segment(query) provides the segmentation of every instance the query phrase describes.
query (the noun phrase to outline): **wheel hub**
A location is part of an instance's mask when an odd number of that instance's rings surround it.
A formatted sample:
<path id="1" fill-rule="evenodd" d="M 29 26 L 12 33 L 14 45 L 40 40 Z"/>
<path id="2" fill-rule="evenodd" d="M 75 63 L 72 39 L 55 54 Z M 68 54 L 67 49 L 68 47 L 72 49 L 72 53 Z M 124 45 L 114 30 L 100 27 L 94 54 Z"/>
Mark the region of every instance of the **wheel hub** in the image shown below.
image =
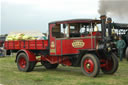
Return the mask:
<path id="1" fill-rule="evenodd" d="M 89 70 L 90 68 L 90 64 L 88 64 L 90 63 L 86 64 L 86 66 Z"/>
<path id="2" fill-rule="evenodd" d="M 86 72 L 91 73 L 94 71 L 94 64 L 92 60 L 90 59 L 85 59 L 84 64 L 84 68 Z"/>

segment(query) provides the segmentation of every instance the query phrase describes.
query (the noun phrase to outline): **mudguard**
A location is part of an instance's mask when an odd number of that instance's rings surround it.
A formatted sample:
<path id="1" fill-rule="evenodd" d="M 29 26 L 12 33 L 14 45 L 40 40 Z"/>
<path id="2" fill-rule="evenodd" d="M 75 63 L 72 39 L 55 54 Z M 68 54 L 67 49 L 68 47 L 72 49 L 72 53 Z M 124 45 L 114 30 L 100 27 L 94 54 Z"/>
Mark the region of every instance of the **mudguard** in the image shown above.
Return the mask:
<path id="1" fill-rule="evenodd" d="M 17 56 L 21 53 L 25 53 L 28 57 L 30 62 L 31 61 L 36 61 L 36 57 L 34 53 L 28 50 L 26 50 L 22 49 L 24 50 L 19 50 L 17 53 L 15 63 L 17 60 Z"/>

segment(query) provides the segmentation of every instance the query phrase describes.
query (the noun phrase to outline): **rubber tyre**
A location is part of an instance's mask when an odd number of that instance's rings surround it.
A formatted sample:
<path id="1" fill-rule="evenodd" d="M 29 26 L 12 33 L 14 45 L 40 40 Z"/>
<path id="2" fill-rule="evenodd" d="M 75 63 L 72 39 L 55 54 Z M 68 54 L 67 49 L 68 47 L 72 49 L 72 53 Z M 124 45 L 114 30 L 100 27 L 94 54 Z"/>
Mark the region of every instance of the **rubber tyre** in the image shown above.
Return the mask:
<path id="1" fill-rule="evenodd" d="M 128 62 L 128 48 L 127 46 L 125 53 L 125 55 Z"/>
<path id="2" fill-rule="evenodd" d="M 84 75 L 91 77 L 95 77 L 99 74 L 100 70 L 100 64 L 99 60 L 96 55 L 91 54 L 87 54 L 85 55 L 84 55 L 81 61 L 81 68 Z M 92 60 L 93 64 L 94 64 L 94 68 L 93 72 L 89 73 L 85 70 L 84 65 L 84 61 L 87 60 L 88 59 Z"/>
<path id="3" fill-rule="evenodd" d="M 42 64 L 44 65 L 46 69 L 56 69 L 58 66 L 58 64 L 52 64 L 47 61 L 44 61 Z"/>
<path id="4" fill-rule="evenodd" d="M 30 62 L 27 55 L 24 53 L 20 53 L 17 57 L 17 66 L 19 70 L 25 72 L 29 72 L 33 70 L 35 66 L 36 62 L 37 61 Z M 21 67 L 20 63 L 19 63 L 21 58 L 25 58 L 24 59 L 26 62 L 26 64 L 24 68 Z"/>
<path id="5" fill-rule="evenodd" d="M 112 62 L 111 60 L 112 64 L 113 65 L 109 65 L 109 67 L 112 66 L 110 70 L 106 70 L 106 68 L 101 68 L 102 72 L 105 74 L 114 74 L 117 70 L 119 65 L 117 56 L 113 53 L 111 54 L 111 58 Z M 110 64 L 110 61 L 109 62 Z"/>

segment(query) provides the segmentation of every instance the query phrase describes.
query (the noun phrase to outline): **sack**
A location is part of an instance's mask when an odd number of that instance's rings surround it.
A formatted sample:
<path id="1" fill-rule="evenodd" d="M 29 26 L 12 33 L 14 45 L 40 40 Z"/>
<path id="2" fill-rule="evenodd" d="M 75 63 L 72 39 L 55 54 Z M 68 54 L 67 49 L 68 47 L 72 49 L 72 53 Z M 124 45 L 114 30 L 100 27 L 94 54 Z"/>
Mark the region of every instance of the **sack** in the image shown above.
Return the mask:
<path id="1" fill-rule="evenodd" d="M 12 36 L 7 36 L 6 41 L 10 41 L 15 40 L 15 35 L 10 35 Z"/>

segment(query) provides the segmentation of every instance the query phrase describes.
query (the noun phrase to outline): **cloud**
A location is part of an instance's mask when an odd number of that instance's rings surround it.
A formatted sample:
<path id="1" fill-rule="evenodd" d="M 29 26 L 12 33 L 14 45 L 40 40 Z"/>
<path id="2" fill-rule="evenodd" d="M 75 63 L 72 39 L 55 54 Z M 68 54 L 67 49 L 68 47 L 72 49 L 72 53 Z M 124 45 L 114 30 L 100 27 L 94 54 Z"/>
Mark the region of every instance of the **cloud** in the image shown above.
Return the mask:
<path id="1" fill-rule="evenodd" d="M 67 10 L 71 11 L 76 12 L 78 11 L 78 12 L 87 11 L 86 13 L 88 14 L 93 12 L 93 13 L 98 9 L 97 2 L 99 0 L 92 0 L 94 1 L 89 0 L 91 1 L 85 0 L 1 0 L 4 2 L 9 4 L 18 5 L 25 5 L 27 6 L 28 4 L 28 7 L 31 6 L 33 10 L 39 10 L 39 11 L 43 10 L 50 11 L 48 10 L 61 11 L 69 11 Z M 81 10 L 83 11 L 79 11 L 80 10 Z"/>
<path id="2" fill-rule="evenodd" d="M 9 4 L 34 4 L 39 0 L 3 0 L 1 1 Z"/>
<path id="3" fill-rule="evenodd" d="M 94 0 L 90 1 L 86 0 L 2 0 L 2 15 L 1 13 L 2 19 L 2 32 L 4 33 L 8 33 L 14 31 L 22 31 L 27 29 L 28 30 L 38 30 L 42 32 L 46 32 L 48 29 L 48 23 L 52 21 L 69 19 L 76 18 L 94 18 L 98 16 L 97 9 L 98 9 L 97 2 L 99 0 Z"/>

